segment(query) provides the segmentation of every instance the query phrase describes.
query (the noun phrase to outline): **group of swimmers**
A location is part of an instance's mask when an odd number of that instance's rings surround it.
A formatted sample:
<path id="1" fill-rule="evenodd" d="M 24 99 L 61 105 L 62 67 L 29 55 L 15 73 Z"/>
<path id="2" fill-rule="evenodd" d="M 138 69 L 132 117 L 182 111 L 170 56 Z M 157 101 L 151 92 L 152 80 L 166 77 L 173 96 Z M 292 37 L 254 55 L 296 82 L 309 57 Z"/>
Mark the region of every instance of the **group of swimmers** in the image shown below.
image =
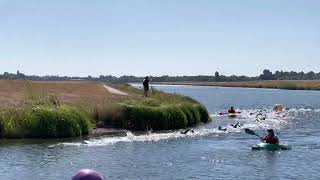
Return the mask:
<path id="1" fill-rule="evenodd" d="M 262 140 L 266 142 L 271 144 L 275 144 L 279 143 L 279 141 L 277 137 L 275 135 L 273 130 L 272 129 L 268 129 L 268 135 L 261 139 Z M 150 78 L 148 76 L 144 78 L 143 82 L 144 96 L 147 97 L 148 97 L 148 93 L 149 89 Z M 256 114 L 256 120 L 259 122 L 266 119 L 266 114 L 260 111 L 260 112 Z M 278 104 L 276 104 L 273 108 L 274 111 L 279 114 L 280 113 L 281 113 L 283 109 L 282 105 Z M 228 111 L 228 113 L 227 114 L 231 116 L 232 114 L 233 116 L 238 113 L 235 111 L 234 107 L 231 107 Z M 239 128 L 243 126 L 244 125 L 239 122 L 235 123 L 237 124 L 230 124 L 231 127 L 235 128 Z M 186 129 L 186 130 L 179 132 L 182 134 L 194 133 L 194 130 L 192 129 Z M 218 130 L 225 131 L 227 131 L 227 128 L 223 128 L 220 126 L 219 125 Z M 253 115 L 252 113 L 251 115 Z"/>
<path id="2" fill-rule="evenodd" d="M 275 134 L 273 129 L 267 129 L 267 135 L 263 137 L 261 137 L 261 141 L 271 144 L 279 144 L 279 140 L 277 136 Z M 262 110 L 257 113 L 250 113 L 250 115 L 252 115 L 256 114 L 256 120 L 259 122 L 266 119 L 266 114 L 262 112 L 264 110 Z M 280 114 L 283 110 L 283 109 L 282 105 L 278 104 L 277 104 L 273 107 L 273 111 L 278 114 Z M 231 124 L 230 126 L 234 128 L 239 128 L 243 126 L 244 125 L 239 122 L 235 123 L 237 124 Z M 237 113 L 236 112 L 234 109 L 234 107 L 231 107 L 228 111 L 228 115 L 233 114 Z M 225 131 L 227 131 L 227 127 L 223 128 L 220 126 L 219 125 L 218 130 Z"/>

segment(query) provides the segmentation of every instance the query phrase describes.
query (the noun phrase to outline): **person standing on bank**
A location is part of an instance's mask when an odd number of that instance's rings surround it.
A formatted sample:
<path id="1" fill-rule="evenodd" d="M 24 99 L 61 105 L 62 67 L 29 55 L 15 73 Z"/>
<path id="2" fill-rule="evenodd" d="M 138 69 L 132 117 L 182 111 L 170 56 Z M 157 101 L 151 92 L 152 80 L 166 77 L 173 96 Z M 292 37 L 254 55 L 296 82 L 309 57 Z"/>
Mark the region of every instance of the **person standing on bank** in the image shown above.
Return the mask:
<path id="1" fill-rule="evenodd" d="M 148 76 L 147 75 L 143 81 L 144 93 L 145 98 L 146 97 L 148 97 L 149 85 L 149 81 L 150 81 Z"/>

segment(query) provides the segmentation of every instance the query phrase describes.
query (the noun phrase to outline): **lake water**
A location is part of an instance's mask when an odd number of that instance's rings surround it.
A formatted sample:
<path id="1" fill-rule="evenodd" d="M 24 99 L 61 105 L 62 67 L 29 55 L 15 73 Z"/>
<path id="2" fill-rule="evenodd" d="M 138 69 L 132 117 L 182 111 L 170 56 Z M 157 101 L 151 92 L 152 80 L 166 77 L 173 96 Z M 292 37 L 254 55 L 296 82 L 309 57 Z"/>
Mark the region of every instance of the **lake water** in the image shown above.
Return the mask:
<path id="1" fill-rule="evenodd" d="M 162 133 L 150 133 L 140 136 L 129 133 L 124 137 L 110 137 L 91 139 L 84 144 L 80 140 L 48 141 L 0 141 L 0 179 L 8 180 L 13 179 L 47 179 L 51 180 L 62 179 L 70 179 L 81 168 L 91 168 L 96 170 L 106 179 L 319 179 L 320 173 L 320 120 L 320 92 L 312 91 L 295 91 L 279 90 L 232 88 L 205 87 L 195 86 L 153 86 L 163 91 L 189 96 L 203 103 L 209 110 L 213 119 L 212 123 L 196 127 L 195 132 L 184 135 L 177 131 Z M 281 142 L 292 145 L 293 150 L 272 152 L 262 151 L 252 151 L 251 147 L 260 142 L 257 138 L 244 133 L 244 128 L 251 128 L 261 135 L 265 134 L 265 128 L 274 128 Z M 232 119 L 218 114 L 227 110 L 231 106 L 235 106 L 241 113 L 237 118 Z M 278 103 L 282 104 L 289 109 L 279 115 L 272 112 L 271 108 Z M 263 121 L 255 114 L 260 111 L 267 117 Z M 243 127 L 235 128 L 228 125 L 239 122 Z M 217 126 L 227 127 L 227 131 L 218 131 Z"/>

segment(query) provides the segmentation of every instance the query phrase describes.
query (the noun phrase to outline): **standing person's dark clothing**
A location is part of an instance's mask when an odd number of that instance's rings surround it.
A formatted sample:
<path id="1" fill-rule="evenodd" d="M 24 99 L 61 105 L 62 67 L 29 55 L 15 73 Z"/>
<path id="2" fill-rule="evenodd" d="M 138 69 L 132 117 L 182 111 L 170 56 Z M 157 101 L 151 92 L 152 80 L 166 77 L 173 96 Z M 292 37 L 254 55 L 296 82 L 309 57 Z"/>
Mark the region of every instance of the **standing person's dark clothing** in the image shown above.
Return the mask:
<path id="1" fill-rule="evenodd" d="M 144 94 L 145 97 L 148 97 L 149 85 L 149 77 L 148 76 L 144 78 L 146 79 L 143 80 Z"/>

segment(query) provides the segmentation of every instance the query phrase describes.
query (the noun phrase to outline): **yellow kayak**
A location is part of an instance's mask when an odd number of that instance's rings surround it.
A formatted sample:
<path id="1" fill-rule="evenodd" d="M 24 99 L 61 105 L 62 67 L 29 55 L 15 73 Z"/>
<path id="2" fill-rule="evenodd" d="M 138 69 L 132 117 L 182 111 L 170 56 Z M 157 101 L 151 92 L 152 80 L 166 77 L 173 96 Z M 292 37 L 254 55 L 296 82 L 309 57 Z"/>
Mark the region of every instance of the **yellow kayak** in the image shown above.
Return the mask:
<path id="1" fill-rule="evenodd" d="M 229 112 L 228 117 L 233 118 L 237 117 L 237 114 L 235 113 L 230 113 Z"/>

